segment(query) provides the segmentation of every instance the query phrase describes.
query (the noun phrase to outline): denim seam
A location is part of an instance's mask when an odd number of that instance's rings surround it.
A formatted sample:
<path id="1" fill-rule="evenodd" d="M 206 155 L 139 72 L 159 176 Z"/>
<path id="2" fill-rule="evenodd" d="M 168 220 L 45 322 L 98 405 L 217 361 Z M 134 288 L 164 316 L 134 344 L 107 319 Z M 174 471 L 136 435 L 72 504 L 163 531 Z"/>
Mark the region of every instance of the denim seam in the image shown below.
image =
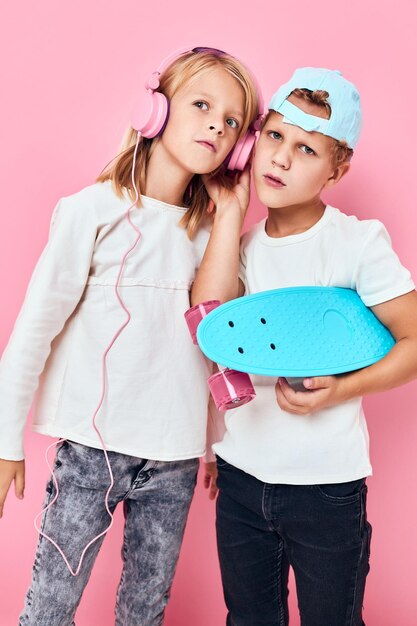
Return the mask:
<path id="1" fill-rule="evenodd" d="M 43 537 L 40 533 L 37 544 L 34 561 L 32 569 L 33 575 L 33 580 L 26 594 L 26 598 L 25 599 L 28 607 L 31 607 L 32 603 L 33 595 L 33 583 L 35 579 L 35 576 L 38 576 L 39 568 L 39 562 L 41 554 L 41 545 Z M 52 498 L 53 486 L 53 481 L 51 477 L 47 484 L 46 491 L 48 495 L 44 502 L 44 508 L 48 507 L 49 504 Z M 28 611 L 24 611 L 26 612 L 19 617 L 19 626 L 26 622 L 27 624 L 28 616 Z M 44 511 L 40 528 L 41 532 L 43 532 L 46 520 L 46 516 L 49 511 Z M 52 490 L 48 491 L 49 484 L 51 484 L 51 489 Z"/>
<path id="2" fill-rule="evenodd" d="M 38 548 L 40 548 L 42 540 L 45 539 L 41 533 L 43 533 L 46 522 L 46 517 L 49 510 L 48 508 L 52 498 L 53 498 L 53 492 L 55 487 L 52 476 L 48 482 L 46 490 L 48 494 L 43 507 L 44 511 L 40 528 L 39 539 L 38 544 Z M 49 484 L 51 487 L 50 492 L 48 489 Z"/>
<path id="3" fill-rule="evenodd" d="M 366 500 L 367 488 L 366 484 L 364 484 L 361 490 L 361 509 L 360 513 L 359 532 L 359 537 L 361 537 L 362 532 L 365 527 L 366 521 L 367 521 L 366 510 Z"/>
<path id="4" fill-rule="evenodd" d="M 265 483 L 263 488 L 262 499 L 262 512 L 265 520 L 269 521 L 266 514 L 266 509 L 265 504 L 267 496 L 268 497 L 270 489 L 269 490 L 269 485 L 266 483 Z"/>
<path id="5" fill-rule="evenodd" d="M 125 566 L 127 558 L 127 548 L 126 535 L 124 532 L 122 549 L 123 567 L 118 587 L 116 596 L 115 607 L 115 611 L 116 619 L 120 603 L 120 599 L 125 578 Z"/>
<path id="6" fill-rule="evenodd" d="M 363 535 L 362 536 L 361 543 L 361 547 L 356 567 L 354 588 L 353 593 L 351 611 L 350 617 L 348 623 L 347 621 L 347 626 L 352 626 L 353 622 L 355 606 L 355 601 L 357 592 L 358 580 L 360 565 L 364 556 L 364 547 L 365 543 L 363 529 L 364 531 L 364 521 L 366 520 L 365 507 L 365 499 L 367 488 L 365 484 L 364 484 L 360 492 L 361 499 L 360 502 L 361 509 L 360 511 L 359 532 L 359 536 Z"/>
<path id="7" fill-rule="evenodd" d="M 363 557 L 363 553 L 364 543 L 362 540 L 361 548 L 358 560 L 356 564 L 355 580 L 353 593 L 352 600 L 350 616 L 348 616 L 348 621 L 346 622 L 346 626 L 353 626 L 354 611 L 355 607 L 355 602 L 357 591 L 358 582 L 359 566 Z"/>
<path id="8" fill-rule="evenodd" d="M 279 621 L 280 619 L 279 626 L 285 626 L 284 610 L 282 598 L 282 561 L 283 547 L 283 541 L 280 537 L 280 543 L 279 543 L 277 564 L 278 572 L 277 578 L 278 586 L 278 601 L 280 614 Z"/>

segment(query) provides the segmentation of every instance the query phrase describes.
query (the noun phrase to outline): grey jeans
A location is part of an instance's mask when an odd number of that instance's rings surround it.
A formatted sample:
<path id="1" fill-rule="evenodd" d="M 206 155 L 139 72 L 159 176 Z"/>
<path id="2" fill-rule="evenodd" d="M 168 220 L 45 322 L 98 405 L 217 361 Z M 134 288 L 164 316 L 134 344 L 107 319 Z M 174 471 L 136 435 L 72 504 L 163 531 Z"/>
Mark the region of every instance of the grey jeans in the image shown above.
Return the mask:
<path id="1" fill-rule="evenodd" d="M 109 497 L 109 507 L 113 511 L 119 502 L 123 502 L 125 518 L 124 539 L 122 551 L 123 569 L 116 600 L 116 626 L 158 626 L 162 624 L 181 544 L 187 517 L 196 482 L 198 459 L 164 462 L 143 459 L 109 451 L 109 459 L 114 477 L 114 486 Z M 109 475 L 103 451 L 65 440 L 57 451 L 54 470 L 60 490 L 58 499 L 43 517 L 42 530 L 62 548 L 74 571 L 77 566 L 83 549 L 87 543 L 107 527 L 110 519 L 103 503 L 109 483 Z M 32 582 L 26 597 L 26 603 L 19 620 L 19 626 L 74 626 L 74 616 L 104 537 L 96 541 L 86 552 L 80 573 L 75 578 L 71 575 L 61 556 L 49 541 L 40 536 L 34 563 Z M 51 479 L 46 488 L 46 506 L 54 496 L 55 488 Z"/>

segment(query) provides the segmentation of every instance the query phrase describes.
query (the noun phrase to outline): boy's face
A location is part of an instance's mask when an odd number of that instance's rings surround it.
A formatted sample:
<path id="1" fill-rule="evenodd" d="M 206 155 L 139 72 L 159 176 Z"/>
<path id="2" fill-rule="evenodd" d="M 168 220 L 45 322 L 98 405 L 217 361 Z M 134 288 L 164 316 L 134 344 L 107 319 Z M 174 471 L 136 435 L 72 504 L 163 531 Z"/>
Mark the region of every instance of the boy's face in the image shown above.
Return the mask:
<path id="1" fill-rule="evenodd" d="M 259 199 L 269 208 L 277 208 L 306 206 L 318 199 L 323 188 L 334 185 L 341 177 L 332 163 L 332 154 L 335 140 L 318 132 L 308 132 L 295 125 L 283 122 L 283 116 L 275 112 L 271 112 L 262 130 L 256 147 L 253 165 L 254 181 Z M 287 99 L 306 112 L 319 117 L 327 118 L 326 110 L 292 95 Z"/>

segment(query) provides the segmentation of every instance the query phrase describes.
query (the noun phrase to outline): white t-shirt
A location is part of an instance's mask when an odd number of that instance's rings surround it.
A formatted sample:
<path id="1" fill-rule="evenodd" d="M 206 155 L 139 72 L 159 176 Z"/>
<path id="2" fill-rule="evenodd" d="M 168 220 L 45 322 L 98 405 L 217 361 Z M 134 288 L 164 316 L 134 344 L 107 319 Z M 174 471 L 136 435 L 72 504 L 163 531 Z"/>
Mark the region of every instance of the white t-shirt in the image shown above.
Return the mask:
<path id="1" fill-rule="evenodd" d="M 372 471 L 369 456 L 369 437 L 360 397 L 353 400 L 303 416 L 291 414 L 281 409 L 277 404 L 274 390 L 276 379 L 271 377 L 251 376 L 256 392 L 256 398 L 248 404 L 227 412 L 225 417 L 226 431 L 223 440 L 213 445 L 213 450 L 226 461 L 265 482 L 291 484 L 312 484 L 346 482 L 370 475 Z M 391 245 L 389 236 L 384 226 L 377 220 L 359 220 L 354 216 L 349 216 L 328 205 L 322 217 L 313 227 L 302 233 L 280 238 L 269 237 L 265 232 L 265 218 L 242 237 L 241 249 L 241 278 L 245 284 L 247 295 L 266 290 L 296 286 L 333 286 L 355 289 L 367 306 L 373 306 L 412 291 L 414 286 L 409 273 L 401 264 Z"/>
<path id="2" fill-rule="evenodd" d="M 73 440 L 99 449 L 100 443 L 92 425 L 92 416 L 100 400 L 102 385 L 102 357 L 111 340 L 127 317 L 115 294 L 116 279 L 123 256 L 135 240 L 136 234 L 124 216 L 132 201 L 127 197 L 119 198 L 114 192 L 110 182 L 94 184 L 71 196 L 60 200 L 53 215 L 49 240 L 33 274 L 22 309 L 0 364 L 0 458 L 18 460 L 23 458 L 23 432 L 26 418 L 37 387 L 32 426 L 36 432 Z M 127 259 L 118 291 L 131 315 L 131 320 L 114 344 L 107 357 L 106 380 L 107 386 L 103 404 L 96 418 L 97 425 L 103 436 L 107 449 L 140 457 L 167 461 L 203 456 L 205 449 L 208 394 L 206 382 L 212 367 L 191 340 L 183 315 L 189 307 L 189 291 L 209 238 L 208 228 L 201 229 L 192 242 L 179 222 L 185 209 L 142 196 L 143 207 L 131 211 L 131 219 L 141 232 L 140 242 Z"/>

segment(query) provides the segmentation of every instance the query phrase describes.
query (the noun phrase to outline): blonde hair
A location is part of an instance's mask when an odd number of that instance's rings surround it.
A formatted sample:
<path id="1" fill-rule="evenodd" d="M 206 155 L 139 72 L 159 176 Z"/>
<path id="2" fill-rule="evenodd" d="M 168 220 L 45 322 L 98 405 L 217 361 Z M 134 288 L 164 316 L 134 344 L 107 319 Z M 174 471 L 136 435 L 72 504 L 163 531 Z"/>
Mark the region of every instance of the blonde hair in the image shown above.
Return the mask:
<path id="1" fill-rule="evenodd" d="M 218 55 L 210 51 L 192 51 L 181 56 L 170 65 L 160 78 L 160 86 L 158 90 L 170 100 L 179 89 L 203 73 L 220 66 L 236 79 L 244 91 L 245 99 L 244 119 L 239 134 L 239 139 L 244 135 L 257 116 L 259 108 L 258 97 L 256 87 L 250 74 L 243 64 L 233 57 L 227 54 Z M 110 180 L 118 196 L 122 197 L 125 189 L 134 201 L 135 195 L 132 183 L 132 172 L 134 152 L 137 140 L 137 131 L 130 127 L 125 135 L 121 151 L 104 169 L 97 178 L 97 182 L 104 182 Z M 194 237 L 199 227 L 208 218 L 207 211 L 209 199 L 206 189 L 199 174 L 195 174 L 192 179 L 184 195 L 183 202 L 187 209 L 180 223 L 185 228 L 190 239 Z M 134 177 L 138 191 L 145 188 L 146 172 L 151 152 L 152 145 L 158 138 L 149 139 L 141 137 L 138 145 Z M 222 165 L 215 173 L 226 167 Z"/>
<path id="2" fill-rule="evenodd" d="M 305 88 L 301 89 L 297 89 L 293 90 L 290 95 L 293 95 L 305 101 L 316 105 L 324 110 L 327 115 L 327 119 L 329 119 L 331 115 L 331 107 L 327 99 L 329 98 L 329 92 L 322 90 L 318 90 L 312 91 Z M 332 163 L 335 168 L 345 162 L 349 162 L 353 155 L 353 150 L 349 148 L 346 142 L 333 139 L 333 147 L 331 157 Z"/>

